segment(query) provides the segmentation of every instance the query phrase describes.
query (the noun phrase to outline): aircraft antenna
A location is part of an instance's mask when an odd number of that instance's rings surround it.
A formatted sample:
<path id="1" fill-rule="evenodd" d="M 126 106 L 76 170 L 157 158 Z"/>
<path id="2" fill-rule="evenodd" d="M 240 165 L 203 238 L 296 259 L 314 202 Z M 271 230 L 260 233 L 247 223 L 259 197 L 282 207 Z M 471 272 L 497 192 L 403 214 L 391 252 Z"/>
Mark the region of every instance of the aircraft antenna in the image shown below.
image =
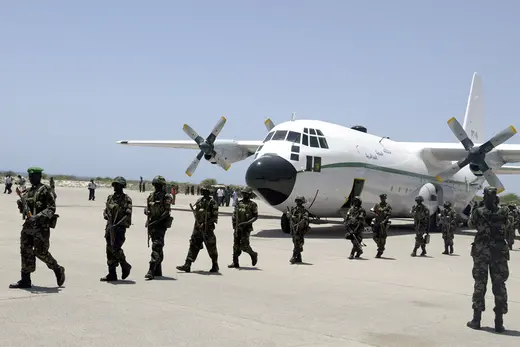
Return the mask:
<path id="1" fill-rule="evenodd" d="M 291 121 L 294 121 L 296 118 L 296 112 L 293 112 L 292 115 Z"/>

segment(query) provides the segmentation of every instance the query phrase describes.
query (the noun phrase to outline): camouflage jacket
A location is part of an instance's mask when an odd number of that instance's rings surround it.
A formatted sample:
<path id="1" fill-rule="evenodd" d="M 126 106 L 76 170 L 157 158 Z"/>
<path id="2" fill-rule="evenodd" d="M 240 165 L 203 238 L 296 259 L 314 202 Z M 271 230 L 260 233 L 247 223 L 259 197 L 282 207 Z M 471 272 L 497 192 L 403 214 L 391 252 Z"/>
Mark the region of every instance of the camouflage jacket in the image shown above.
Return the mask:
<path id="1" fill-rule="evenodd" d="M 480 207 L 473 210 L 468 221 L 468 226 L 471 228 L 476 228 L 477 232 L 473 243 L 479 246 L 492 247 L 503 247 L 505 244 L 505 232 L 509 225 L 510 221 L 508 208 L 495 206 L 490 210 L 485 207 Z"/>
<path id="2" fill-rule="evenodd" d="M 455 230 L 456 226 L 456 213 L 453 209 L 449 209 L 445 208 L 438 214 L 437 218 L 438 218 L 437 224 L 441 226 L 442 230 L 442 232 L 447 232 L 451 231 L 452 232 Z"/>
<path id="3" fill-rule="evenodd" d="M 40 184 L 38 185 L 33 185 L 22 193 L 22 197 L 27 203 L 29 209 L 33 216 L 37 217 L 36 227 L 47 228 L 56 212 L 56 207 L 55 200 L 50 187 L 44 184 Z M 20 198 L 17 203 L 20 213 L 23 213 L 23 205 Z"/>
<path id="4" fill-rule="evenodd" d="M 296 230 L 303 230 L 309 227 L 309 213 L 302 204 L 302 206 L 301 206 L 293 206 L 290 210 L 290 215 L 288 216 L 291 224 L 291 229 L 293 228 Z"/>
<path id="5" fill-rule="evenodd" d="M 218 223 L 218 205 L 216 201 L 211 197 L 206 198 L 202 197 L 196 202 L 194 207 L 195 213 L 195 220 L 197 224 L 204 225 L 207 220 L 208 226 L 214 226 L 214 224 Z"/>
<path id="6" fill-rule="evenodd" d="M 146 215 L 148 216 L 148 226 L 152 227 L 166 221 L 166 218 L 170 217 L 171 208 L 171 204 L 173 200 L 173 196 L 170 194 L 163 191 L 155 191 L 150 193 L 147 199 Z"/>
<path id="7" fill-rule="evenodd" d="M 423 204 L 419 205 L 414 205 L 411 211 L 411 213 L 414 219 L 414 226 L 416 231 L 421 231 L 426 230 L 428 229 L 429 221 L 429 209 Z"/>
<path id="8" fill-rule="evenodd" d="M 517 212 L 513 210 L 513 211 L 509 209 L 509 218 L 508 229 L 510 230 L 514 230 L 517 223 L 518 216 Z"/>
<path id="9" fill-rule="evenodd" d="M 366 217 L 366 212 L 364 208 L 360 207 L 352 206 L 347 213 L 344 222 L 345 226 L 353 232 L 362 232 Z"/>
<path id="10" fill-rule="evenodd" d="M 108 196 L 103 214 L 105 219 L 107 220 L 107 225 L 113 225 L 119 223 L 117 227 L 127 228 L 131 226 L 132 212 L 132 206 L 133 208 L 132 200 L 126 193 L 122 193 L 120 194 L 112 194 Z M 122 219 L 126 216 L 127 217 L 123 222 Z"/>
<path id="11" fill-rule="evenodd" d="M 388 222 L 390 217 L 391 217 L 392 210 L 391 205 L 385 202 L 386 203 L 377 203 L 374 207 L 374 214 L 375 212 L 376 216 L 374 219 L 374 224 L 377 225 L 383 224 Z"/>
<path id="12" fill-rule="evenodd" d="M 238 219 L 238 223 L 242 223 L 250 220 L 255 217 L 258 217 L 258 207 L 255 201 L 249 200 L 247 203 L 243 200 L 239 200 L 235 206 L 234 212 L 232 216 L 232 222 L 233 228 L 236 228 L 237 221 Z M 243 225 L 239 228 L 246 228 L 251 230 L 253 229 L 252 224 L 247 225 Z"/>

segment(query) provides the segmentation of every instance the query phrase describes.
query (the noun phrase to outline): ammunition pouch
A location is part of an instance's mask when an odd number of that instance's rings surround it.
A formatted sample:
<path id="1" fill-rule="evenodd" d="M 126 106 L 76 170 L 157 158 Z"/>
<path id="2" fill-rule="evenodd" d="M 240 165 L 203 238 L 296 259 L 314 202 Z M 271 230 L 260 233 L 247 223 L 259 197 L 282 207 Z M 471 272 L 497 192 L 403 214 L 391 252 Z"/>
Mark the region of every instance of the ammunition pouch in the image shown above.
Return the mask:
<path id="1" fill-rule="evenodd" d="M 166 218 L 164 222 L 167 229 L 172 227 L 173 220 L 174 218 L 170 216 Z"/>
<path id="2" fill-rule="evenodd" d="M 49 228 L 54 229 L 56 227 L 58 218 L 59 218 L 59 215 L 58 214 L 54 214 L 51 218 L 49 222 Z"/>

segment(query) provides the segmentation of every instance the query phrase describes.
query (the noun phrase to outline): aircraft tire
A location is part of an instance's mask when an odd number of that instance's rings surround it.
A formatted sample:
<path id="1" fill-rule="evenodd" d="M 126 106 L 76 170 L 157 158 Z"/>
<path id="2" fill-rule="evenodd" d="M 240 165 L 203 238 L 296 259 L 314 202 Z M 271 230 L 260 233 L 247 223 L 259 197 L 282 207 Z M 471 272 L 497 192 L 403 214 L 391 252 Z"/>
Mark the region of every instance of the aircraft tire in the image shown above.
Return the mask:
<path id="1" fill-rule="evenodd" d="M 289 234 L 290 232 L 290 223 L 289 219 L 285 213 L 283 213 L 281 217 L 281 229 L 283 233 Z"/>

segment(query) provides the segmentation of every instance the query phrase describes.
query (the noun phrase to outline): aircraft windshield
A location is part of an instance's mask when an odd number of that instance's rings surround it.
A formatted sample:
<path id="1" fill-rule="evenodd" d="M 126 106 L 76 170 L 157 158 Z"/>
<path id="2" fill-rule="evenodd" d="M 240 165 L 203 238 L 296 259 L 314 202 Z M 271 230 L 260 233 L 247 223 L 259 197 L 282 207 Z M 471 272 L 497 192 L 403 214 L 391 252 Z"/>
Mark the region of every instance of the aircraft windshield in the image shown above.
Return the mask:
<path id="1" fill-rule="evenodd" d="M 322 131 L 318 129 L 314 129 L 304 128 L 304 133 L 302 137 L 302 145 L 317 148 L 328 149 L 328 143 Z"/>

